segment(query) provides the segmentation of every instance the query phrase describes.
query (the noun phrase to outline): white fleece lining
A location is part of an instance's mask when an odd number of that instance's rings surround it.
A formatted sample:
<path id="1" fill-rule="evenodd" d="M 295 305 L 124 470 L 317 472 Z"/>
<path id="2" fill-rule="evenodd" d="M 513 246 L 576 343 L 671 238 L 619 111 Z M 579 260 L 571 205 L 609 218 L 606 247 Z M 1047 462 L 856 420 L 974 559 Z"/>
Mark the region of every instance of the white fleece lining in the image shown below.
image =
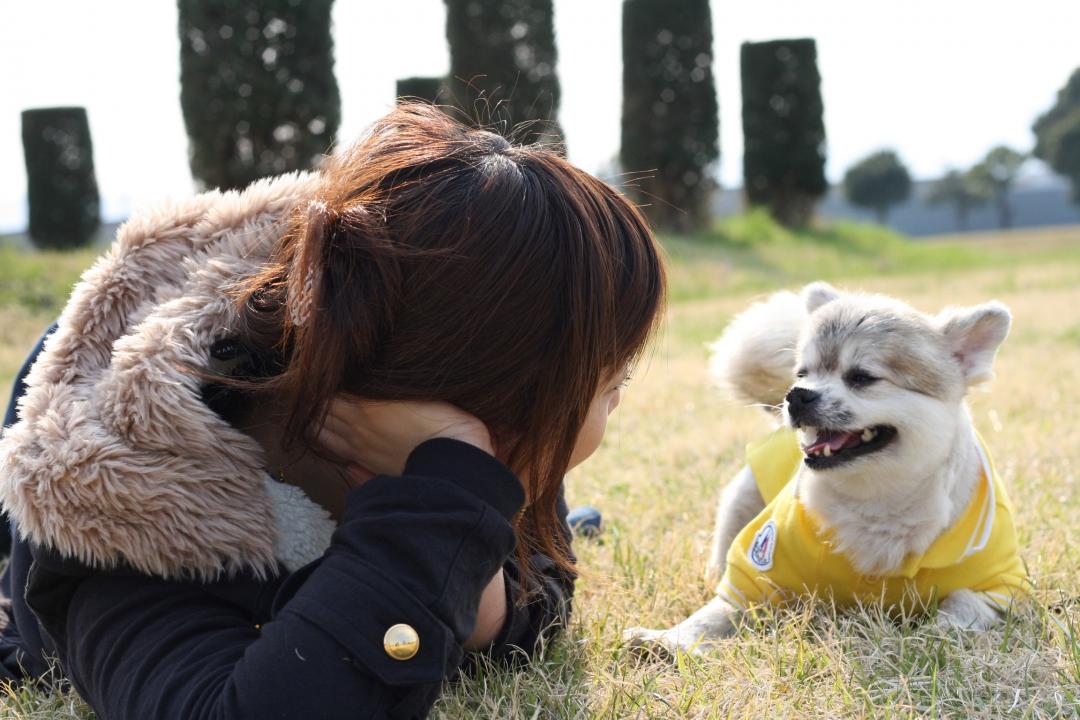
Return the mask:
<path id="1" fill-rule="evenodd" d="M 274 554 L 290 573 L 319 558 L 329 546 L 336 524 L 326 510 L 314 502 L 298 487 L 280 482 L 268 476 L 264 485 L 272 503 L 276 530 L 274 545 Z"/>

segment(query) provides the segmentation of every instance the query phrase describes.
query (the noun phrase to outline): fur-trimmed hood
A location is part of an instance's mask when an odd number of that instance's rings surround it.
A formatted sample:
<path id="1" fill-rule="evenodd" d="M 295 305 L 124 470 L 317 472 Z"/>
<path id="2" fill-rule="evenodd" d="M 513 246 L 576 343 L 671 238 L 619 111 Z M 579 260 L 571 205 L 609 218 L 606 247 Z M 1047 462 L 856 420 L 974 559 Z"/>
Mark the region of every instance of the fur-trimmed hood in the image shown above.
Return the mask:
<path id="1" fill-rule="evenodd" d="M 257 182 L 241 192 L 211 192 L 135 215 L 119 229 L 115 243 L 82 277 L 27 378 L 28 391 L 19 404 L 19 420 L 0 437 L 0 500 L 23 536 L 91 566 L 107 568 L 125 563 L 143 572 L 167 578 L 211 579 L 246 570 L 262 576 L 275 571 L 279 561 L 290 571 L 318 556 L 328 544 L 333 520 L 297 488 L 276 482 L 266 474 L 261 449 L 253 439 L 232 427 L 201 401 L 200 378 L 186 368 L 208 366 L 211 345 L 232 333 L 237 314 L 225 288 L 252 274 L 266 261 L 289 210 L 314 194 L 317 175 L 293 174 Z"/>

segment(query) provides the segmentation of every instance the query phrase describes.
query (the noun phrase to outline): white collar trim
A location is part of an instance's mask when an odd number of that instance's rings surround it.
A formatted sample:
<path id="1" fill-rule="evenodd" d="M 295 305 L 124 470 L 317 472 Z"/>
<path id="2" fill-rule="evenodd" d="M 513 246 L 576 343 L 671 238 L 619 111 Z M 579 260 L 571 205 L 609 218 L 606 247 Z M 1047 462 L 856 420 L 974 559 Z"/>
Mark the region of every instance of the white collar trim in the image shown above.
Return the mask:
<path id="1" fill-rule="evenodd" d="M 989 458 L 981 442 L 977 441 L 976 443 L 982 467 L 983 481 L 987 483 L 988 488 L 978 522 L 966 548 L 960 559 L 962 560 L 984 549 L 988 543 L 994 523 L 996 507 L 996 495 L 992 469 Z"/>

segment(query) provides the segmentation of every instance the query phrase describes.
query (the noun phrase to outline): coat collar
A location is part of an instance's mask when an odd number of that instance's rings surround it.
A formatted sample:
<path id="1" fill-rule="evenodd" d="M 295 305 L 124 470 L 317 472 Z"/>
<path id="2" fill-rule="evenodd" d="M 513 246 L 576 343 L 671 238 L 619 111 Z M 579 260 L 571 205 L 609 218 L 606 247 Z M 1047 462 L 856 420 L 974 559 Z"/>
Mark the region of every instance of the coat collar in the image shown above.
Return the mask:
<path id="1" fill-rule="evenodd" d="M 125 563 L 142 572 L 167 578 L 211 579 L 250 570 L 262 578 L 277 571 L 279 561 L 292 570 L 319 555 L 328 543 L 333 521 L 298 489 L 276 483 L 266 475 L 259 445 L 212 412 L 200 399 L 201 380 L 187 368 L 206 368 L 211 344 L 232 332 L 237 316 L 225 288 L 256 271 L 266 260 L 280 232 L 283 216 L 315 192 L 316 174 L 292 174 L 260 181 L 241 192 L 211 192 L 133 216 L 119 231 L 114 245 L 83 275 L 27 379 L 28 390 L 19 403 L 19 420 L 0 437 L 0 500 L 25 538 L 94 567 L 110 568 Z"/>

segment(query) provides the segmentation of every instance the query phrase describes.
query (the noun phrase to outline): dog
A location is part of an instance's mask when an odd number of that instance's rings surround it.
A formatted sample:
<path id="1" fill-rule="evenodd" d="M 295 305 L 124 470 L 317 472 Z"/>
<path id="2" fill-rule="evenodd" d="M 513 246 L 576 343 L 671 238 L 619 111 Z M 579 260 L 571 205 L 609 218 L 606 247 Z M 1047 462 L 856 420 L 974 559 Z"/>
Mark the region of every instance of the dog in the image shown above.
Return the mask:
<path id="1" fill-rule="evenodd" d="M 799 295 L 781 291 L 735 318 L 712 348 L 711 369 L 718 382 L 738 398 L 774 412 L 781 424 L 773 434 L 748 449 L 748 463 L 722 492 L 706 574 L 718 583 L 716 597 L 680 624 L 665 630 L 631 628 L 624 633 L 629 645 L 673 652 L 700 652 L 735 632 L 740 617 L 756 606 L 776 606 L 808 593 L 828 593 L 839 607 L 868 601 L 921 612 L 936 604 L 941 626 L 983 631 L 997 624 L 1026 586 L 1010 504 L 964 401 L 966 390 L 990 378 L 995 354 L 1009 332 L 1012 317 L 1006 306 L 994 301 L 968 308 L 949 308 L 931 317 L 887 296 L 842 292 L 821 282 L 806 286 Z"/>

